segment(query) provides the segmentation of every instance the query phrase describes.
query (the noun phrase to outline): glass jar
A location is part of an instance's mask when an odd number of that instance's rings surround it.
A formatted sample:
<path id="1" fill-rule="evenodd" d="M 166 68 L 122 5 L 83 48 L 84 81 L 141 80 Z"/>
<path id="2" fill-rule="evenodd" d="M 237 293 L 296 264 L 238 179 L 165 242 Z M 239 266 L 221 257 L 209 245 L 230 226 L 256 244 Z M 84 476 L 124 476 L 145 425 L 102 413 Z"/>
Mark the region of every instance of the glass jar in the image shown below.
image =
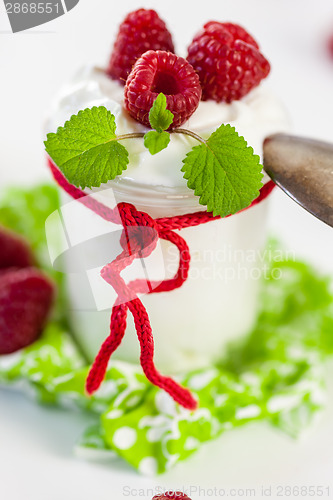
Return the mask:
<path id="1" fill-rule="evenodd" d="M 223 356 L 228 341 L 236 339 L 251 331 L 255 322 L 259 305 L 258 293 L 263 272 L 263 250 L 266 238 L 266 223 L 269 198 L 254 207 L 225 219 L 214 220 L 207 223 L 177 231 L 187 242 L 192 256 L 188 280 L 179 288 L 172 291 L 145 295 L 141 298 L 150 318 L 154 337 L 156 366 L 166 374 L 171 374 L 212 365 Z M 167 188 L 144 185 L 125 178 L 107 183 L 108 189 L 94 190 L 94 196 L 103 203 L 113 208 L 114 200 L 110 194 L 110 187 L 116 202 L 124 201 L 134 205 L 138 210 L 146 212 L 153 218 L 175 216 L 204 210 L 198 199 L 187 187 Z M 74 334 L 89 361 L 93 361 L 102 343 L 109 333 L 111 308 L 116 295 L 109 299 L 110 308 L 103 310 L 93 310 L 86 306 L 88 294 L 81 275 L 67 274 L 68 293 L 71 306 L 71 321 Z M 178 267 L 179 254 L 177 248 L 167 241 L 159 240 L 160 245 L 146 260 L 150 273 L 150 278 L 162 280 L 173 275 Z M 129 312 L 126 333 L 121 345 L 114 354 L 114 358 L 139 364 L 139 345 L 132 318 Z M 103 279 L 99 277 L 100 267 L 90 271 L 90 283 Z M 93 225 L 101 223 L 99 215 L 90 212 L 89 217 Z M 89 251 L 98 253 L 100 243 L 98 237 Z M 82 227 L 82 215 L 77 214 L 76 223 Z M 64 200 L 68 201 L 68 197 L 64 194 Z"/>

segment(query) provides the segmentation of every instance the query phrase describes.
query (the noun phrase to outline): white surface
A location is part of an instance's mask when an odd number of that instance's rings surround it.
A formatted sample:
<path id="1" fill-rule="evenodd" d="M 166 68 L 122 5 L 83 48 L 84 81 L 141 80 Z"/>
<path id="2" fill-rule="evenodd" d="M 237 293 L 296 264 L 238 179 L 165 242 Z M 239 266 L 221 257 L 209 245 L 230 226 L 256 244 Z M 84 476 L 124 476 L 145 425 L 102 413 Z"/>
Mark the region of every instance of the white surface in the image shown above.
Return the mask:
<path id="1" fill-rule="evenodd" d="M 130 497 L 152 498 L 149 491 L 137 491 L 159 485 L 172 489 L 196 484 L 204 488 L 256 488 L 256 498 L 261 498 L 261 485 L 330 485 L 333 497 L 332 471 L 333 467 L 333 388 L 331 383 L 329 406 L 318 426 L 306 440 L 298 444 L 265 425 L 256 424 L 228 433 L 220 439 L 205 446 L 192 458 L 161 478 L 154 480 L 141 478 L 125 465 L 117 461 L 112 465 L 83 463 L 72 456 L 72 446 L 90 417 L 38 407 L 20 395 L 0 390 L 0 497 L 9 500 L 87 500 L 93 498 L 100 500 L 125 498 L 126 486 L 136 489 Z M 15 35 L 9 33 L 9 23 L 5 16 L 3 3 L 0 4 L 0 137 L 1 185 L 10 182 L 31 183 L 49 176 L 43 162 L 42 124 L 46 109 L 60 85 L 84 63 L 104 64 L 117 26 L 127 12 L 143 5 L 137 1 L 81 0 L 78 6 L 65 16 L 35 30 Z M 298 134 L 329 140 L 333 139 L 333 99 L 332 94 L 333 64 L 325 52 L 325 38 L 333 28 L 333 6 L 331 0 L 235 0 L 223 3 L 205 0 L 204 5 L 192 2 L 189 15 L 187 2 L 170 0 L 145 2 L 143 6 L 156 8 L 172 30 L 179 53 L 184 52 L 184 48 L 203 21 L 214 19 L 229 20 L 241 23 L 258 38 L 273 66 L 270 84 L 278 92 L 290 111 L 295 130 Z M 333 273 L 333 231 L 300 209 L 282 194 L 276 191 L 271 215 L 271 230 L 282 237 L 288 248 L 305 257 L 325 272 Z M 192 493 L 192 500 L 208 497 L 218 498 L 206 489 L 206 494 Z M 249 493 L 227 491 L 225 496 L 254 496 Z M 270 498 L 278 498 L 274 487 Z"/>

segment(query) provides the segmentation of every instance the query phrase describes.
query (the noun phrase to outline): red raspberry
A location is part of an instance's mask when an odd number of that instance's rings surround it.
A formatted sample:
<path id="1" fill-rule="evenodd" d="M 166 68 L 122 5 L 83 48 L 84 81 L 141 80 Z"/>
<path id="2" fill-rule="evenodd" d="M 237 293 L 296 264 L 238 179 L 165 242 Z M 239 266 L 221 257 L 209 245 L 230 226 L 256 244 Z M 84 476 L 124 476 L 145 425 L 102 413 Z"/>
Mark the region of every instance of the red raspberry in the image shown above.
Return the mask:
<path id="1" fill-rule="evenodd" d="M 21 268 L 31 266 L 34 264 L 34 259 L 31 251 L 28 245 L 24 239 L 8 230 L 4 228 L 0 227 L 0 269 L 11 267 L 17 267 Z"/>
<path id="2" fill-rule="evenodd" d="M 136 60 L 144 53 L 149 50 L 161 50 L 174 52 L 174 47 L 171 35 L 165 24 L 154 10 L 139 9 L 139 10 L 129 13 L 121 25 L 114 46 L 107 72 L 112 78 L 125 82 Z"/>
<path id="3" fill-rule="evenodd" d="M 240 99 L 256 86 L 269 74 L 270 64 L 260 52 L 257 42 L 241 27 L 236 24 L 215 22 L 205 24 L 202 31 L 196 35 L 189 47 L 187 59 L 194 68 L 198 72 L 202 88 L 202 100 L 212 99 L 218 102 L 222 101 L 229 102 Z"/>
<path id="4" fill-rule="evenodd" d="M 124 97 L 124 103 L 125 107 L 133 118 L 145 125 L 150 126 L 148 115 L 153 104 L 159 93 L 165 94 L 167 102 L 167 109 L 171 111 L 174 115 L 174 119 L 170 128 L 174 128 L 178 127 L 182 124 L 191 116 L 198 106 L 201 96 L 201 89 L 198 76 L 190 64 L 184 59 L 169 52 L 161 51 L 148 51 L 139 58 L 128 78 L 126 83 Z"/>
<path id="5" fill-rule="evenodd" d="M 333 34 L 332 34 L 328 41 L 328 47 L 329 53 L 333 59 Z"/>
<path id="6" fill-rule="evenodd" d="M 12 268 L 2 271 L 0 275 L 0 354 L 9 354 L 29 345 L 35 341 L 40 335 L 43 327 L 49 314 L 53 301 L 54 295 L 54 287 L 47 277 L 38 270 L 33 268 L 17 269 Z"/>
<path id="7" fill-rule="evenodd" d="M 191 500 L 187 495 L 181 492 L 168 492 L 154 496 L 152 500 Z"/>

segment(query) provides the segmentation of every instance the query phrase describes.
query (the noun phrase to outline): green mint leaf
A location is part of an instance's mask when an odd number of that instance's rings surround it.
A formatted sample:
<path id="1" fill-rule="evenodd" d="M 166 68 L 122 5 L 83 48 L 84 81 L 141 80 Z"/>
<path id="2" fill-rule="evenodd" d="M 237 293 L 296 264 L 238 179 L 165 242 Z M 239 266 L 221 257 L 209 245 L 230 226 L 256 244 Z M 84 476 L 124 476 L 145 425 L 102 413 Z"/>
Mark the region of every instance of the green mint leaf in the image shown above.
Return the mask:
<path id="1" fill-rule="evenodd" d="M 166 109 L 167 104 L 166 97 L 163 93 L 160 93 L 154 102 L 150 110 L 149 115 L 149 121 L 152 128 L 161 133 L 163 130 L 167 130 L 173 121 L 174 115 L 170 111 Z"/>
<path id="2" fill-rule="evenodd" d="M 84 109 L 65 123 L 64 127 L 59 127 L 56 133 L 49 133 L 45 142 L 45 149 L 52 159 L 68 180 L 77 187 L 97 187 L 121 174 L 123 170 L 127 168 L 128 160 L 128 153 L 125 147 L 117 142 L 115 118 L 104 106 Z"/>
<path id="3" fill-rule="evenodd" d="M 170 134 L 164 131 L 160 132 L 154 131 L 150 131 L 144 135 L 144 144 L 151 154 L 154 155 L 158 153 L 167 147 L 170 141 Z"/>
<path id="4" fill-rule="evenodd" d="M 219 127 L 209 138 L 206 143 L 196 146 L 187 154 L 182 168 L 188 187 L 194 190 L 195 194 L 200 197 L 199 204 L 206 205 L 209 212 L 222 217 L 235 213 L 248 206 L 259 194 L 259 190 L 262 185 L 261 180 L 263 176 L 261 172 L 262 168 L 259 162 L 259 156 L 255 155 L 252 148 L 247 146 L 245 139 L 237 134 L 234 128 L 227 124 Z"/>

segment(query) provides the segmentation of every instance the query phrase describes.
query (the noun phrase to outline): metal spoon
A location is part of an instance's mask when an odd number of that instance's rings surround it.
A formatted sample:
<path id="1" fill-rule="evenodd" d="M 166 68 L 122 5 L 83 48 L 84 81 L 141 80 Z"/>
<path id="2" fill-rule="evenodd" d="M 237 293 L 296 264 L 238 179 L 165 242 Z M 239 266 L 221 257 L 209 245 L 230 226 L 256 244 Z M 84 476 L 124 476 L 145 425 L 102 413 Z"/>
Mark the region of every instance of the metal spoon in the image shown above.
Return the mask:
<path id="1" fill-rule="evenodd" d="M 264 143 L 264 169 L 274 182 L 289 196 L 301 206 L 320 220 L 333 227 L 333 144 L 284 134 L 276 134 L 267 138 Z"/>

